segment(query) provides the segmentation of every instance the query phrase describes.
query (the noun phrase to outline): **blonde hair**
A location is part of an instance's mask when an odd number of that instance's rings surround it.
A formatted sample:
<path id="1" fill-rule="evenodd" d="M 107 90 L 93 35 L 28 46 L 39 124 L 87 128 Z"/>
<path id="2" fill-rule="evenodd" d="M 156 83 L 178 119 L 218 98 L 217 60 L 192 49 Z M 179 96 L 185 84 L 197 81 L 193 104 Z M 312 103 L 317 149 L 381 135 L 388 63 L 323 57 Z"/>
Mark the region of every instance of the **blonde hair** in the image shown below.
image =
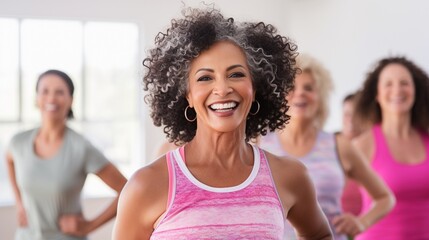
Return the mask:
<path id="1" fill-rule="evenodd" d="M 329 100 L 330 94 L 333 89 L 333 82 L 330 73 L 322 64 L 322 63 L 310 55 L 301 53 L 297 58 L 297 66 L 301 69 L 302 73 L 306 73 L 310 74 L 313 78 L 315 82 L 316 88 L 320 97 L 319 106 L 316 115 L 316 125 L 319 129 L 323 128 L 329 113 Z"/>

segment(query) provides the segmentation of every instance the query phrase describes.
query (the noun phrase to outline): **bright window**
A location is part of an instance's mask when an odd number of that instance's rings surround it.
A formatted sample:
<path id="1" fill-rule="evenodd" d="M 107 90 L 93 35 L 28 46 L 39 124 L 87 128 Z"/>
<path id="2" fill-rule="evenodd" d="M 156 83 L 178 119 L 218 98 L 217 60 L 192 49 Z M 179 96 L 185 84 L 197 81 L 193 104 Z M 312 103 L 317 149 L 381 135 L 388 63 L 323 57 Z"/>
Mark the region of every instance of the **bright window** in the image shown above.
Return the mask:
<path id="1" fill-rule="evenodd" d="M 133 171 L 141 158 L 139 150 L 140 128 L 138 117 L 138 104 L 140 87 L 138 71 L 139 66 L 138 55 L 138 26 L 133 23 L 90 22 L 72 21 L 24 19 L 20 20 L 0 18 L 0 110 L 0 166 L 0 204 L 11 202 L 13 198 L 5 167 L 4 157 L 11 137 L 16 133 L 39 125 L 40 119 L 39 112 L 35 106 L 35 87 L 38 75 L 49 69 L 58 69 L 64 71 L 72 78 L 75 85 L 75 92 L 73 104 L 75 119 L 68 123 L 71 127 L 84 135 L 97 147 L 127 176 Z M 85 187 L 85 195 L 98 196 L 106 194 L 110 191 L 94 177 L 89 177 Z"/>

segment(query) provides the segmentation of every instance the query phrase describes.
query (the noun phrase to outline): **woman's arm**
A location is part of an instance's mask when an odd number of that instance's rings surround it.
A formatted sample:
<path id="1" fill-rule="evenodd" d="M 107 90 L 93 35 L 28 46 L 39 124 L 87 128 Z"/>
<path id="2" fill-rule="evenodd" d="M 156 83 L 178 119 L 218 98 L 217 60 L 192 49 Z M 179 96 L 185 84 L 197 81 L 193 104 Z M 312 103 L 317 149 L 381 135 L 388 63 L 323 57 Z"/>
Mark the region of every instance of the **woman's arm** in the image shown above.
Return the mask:
<path id="1" fill-rule="evenodd" d="M 125 187 L 120 196 L 118 207 L 118 213 L 115 222 L 112 239 L 117 240 L 140 240 L 149 239 L 154 229 L 154 225 L 160 217 L 166 210 L 169 184 L 168 181 L 168 174 L 165 157 L 161 157 L 161 160 L 137 171 L 128 182 Z"/>
<path id="2" fill-rule="evenodd" d="M 383 217 L 394 207 L 395 199 L 391 191 L 383 181 L 370 166 L 369 161 L 364 159 L 368 156 L 368 148 L 365 153 L 363 149 L 359 149 L 351 144 L 346 138 L 337 137 L 337 141 L 340 158 L 343 164 L 344 170 L 347 176 L 360 183 L 373 198 L 373 207 L 367 212 L 358 217 L 348 214 L 344 214 L 334 219 L 334 224 L 338 232 L 347 234 L 352 236 L 356 235 L 365 230 Z"/>
<path id="3" fill-rule="evenodd" d="M 18 224 L 20 227 L 24 227 L 28 225 L 28 223 L 25 209 L 23 205 L 20 190 L 19 190 L 16 178 L 15 168 L 14 161 L 12 154 L 9 152 L 7 152 L 6 157 L 6 164 L 9 178 L 14 194 L 16 202 L 17 216 Z"/>
<path id="4" fill-rule="evenodd" d="M 109 163 L 99 171 L 96 175 L 102 180 L 111 188 L 117 192 L 117 196 L 105 210 L 101 212 L 98 216 L 93 219 L 89 221 L 85 220 L 83 216 L 79 215 L 65 215 L 60 218 L 59 222 L 60 228 L 64 233 L 72 235 L 81 236 L 85 236 L 113 218 L 116 214 L 117 210 L 117 206 L 119 195 L 126 182 L 126 179 L 115 166 L 111 163 Z"/>
<path id="5" fill-rule="evenodd" d="M 296 230 L 299 239 L 310 239 L 314 240 L 327 239 L 333 239 L 332 234 L 328 222 L 317 201 L 314 187 L 305 167 L 303 164 L 297 161 L 288 159 L 280 159 L 272 155 L 267 153 L 269 157 L 274 180 L 285 211 L 285 215 L 289 221 Z"/>

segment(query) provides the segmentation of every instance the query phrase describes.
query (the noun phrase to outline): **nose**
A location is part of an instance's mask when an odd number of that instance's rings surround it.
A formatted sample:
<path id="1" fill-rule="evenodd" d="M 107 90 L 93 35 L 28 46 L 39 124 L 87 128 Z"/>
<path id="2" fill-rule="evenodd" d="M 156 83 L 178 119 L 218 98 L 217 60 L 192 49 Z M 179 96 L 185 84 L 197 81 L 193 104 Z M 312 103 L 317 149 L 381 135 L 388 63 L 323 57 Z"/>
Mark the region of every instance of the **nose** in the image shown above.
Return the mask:
<path id="1" fill-rule="evenodd" d="M 399 84 L 393 84 L 392 88 L 392 92 L 395 94 L 399 94 L 403 91 L 404 87 L 403 85 L 402 87 L 402 85 L 398 83 Z"/>
<path id="2" fill-rule="evenodd" d="M 223 79 L 216 81 L 213 89 L 213 93 L 222 97 L 226 96 L 231 93 L 233 92 L 233 90 L 229 84 L 227 80 Z"/>
<path id="3" fill-rule="evenodd" d="M 54 93 L 50 92 L 46 95 L 46 99 L 48 102 L 52 102 L 56 99 L 56 95 Z"/>

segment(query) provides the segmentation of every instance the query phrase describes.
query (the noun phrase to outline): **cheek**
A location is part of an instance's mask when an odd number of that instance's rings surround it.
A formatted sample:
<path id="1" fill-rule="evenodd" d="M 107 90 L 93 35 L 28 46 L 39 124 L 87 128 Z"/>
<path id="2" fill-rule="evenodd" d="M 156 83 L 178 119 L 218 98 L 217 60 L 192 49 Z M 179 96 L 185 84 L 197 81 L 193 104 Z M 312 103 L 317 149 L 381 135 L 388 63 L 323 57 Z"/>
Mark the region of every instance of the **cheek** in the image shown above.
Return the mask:
<path id="1" fill-rule="evenodd" d="M 294 94 L 293 90 L 292 92 L 291 90 L 285 97 L 286 100 L 290 102 L 293 98 Z"/>
<path id="2" fill-rule="evenodd" d="M 312 92 L 314 93 L 309 94 L 309 98 L 315 107 L 318 108 L 320 100 L 321 100 L 319 94 L 316 93 L 316 92 Z"/>
<path id="3" fill-rule="evenodd" d="M 413 87 L 412 86 L 409 90 L 409 92 L 413 99 L 415 99 L 415 93 L 416 95 L 415 91 L 415 88 Z"/>
<path id="4" fill-rule="evenodd" d="M 43 97 L 39 95 L 37 95 L 35 100 L 36 104 L 37 107 L 41 107 L 43 101 Z"/>

